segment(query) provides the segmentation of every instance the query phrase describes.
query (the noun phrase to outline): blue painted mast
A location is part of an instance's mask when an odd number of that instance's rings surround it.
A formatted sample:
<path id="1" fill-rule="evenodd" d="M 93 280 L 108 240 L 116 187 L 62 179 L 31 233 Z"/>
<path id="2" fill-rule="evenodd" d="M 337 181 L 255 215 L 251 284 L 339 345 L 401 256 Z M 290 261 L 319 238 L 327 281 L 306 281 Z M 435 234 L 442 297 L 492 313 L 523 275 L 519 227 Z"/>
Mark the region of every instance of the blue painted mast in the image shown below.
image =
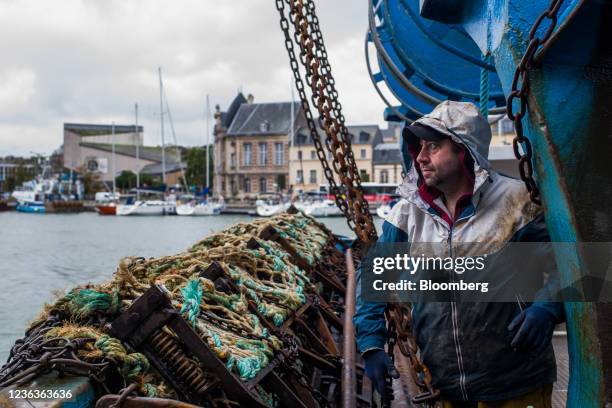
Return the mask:
<path id="1" fill-rule="evenodd" d="M 612 36 L 612 3 L 603 1 L 565 1 L 561 5 L 551 39 L 536 56 L 538 64 L 529 70 L 530 88 L 528 99 L 528 113 L 522 121 L 526 135 L 533 145 L 533 165 L 537 183 L 540 189 L 548 227 L 553 241 L 562 242 L 612 242 L 612 173 L 611 169 L 612 143 L 610 139 L 612 95 L 612 47 L 609 40 Z M 530 30 L 540 14 L 549 8 L 549 0 L 420 0 L 418 10 L 422 20 L 461 28 L 475 43 L 482 54 L 491 56 L 504 94 L 509 95 L 515 70 L 527 47 Z M 569 302 L 565 304 L 567 318 L 570 377 L 567 407 L 601 407 L 612 400 L 612 341 L 608 340 L 612 327 L 612 305 L 603 303 Z M 566 248 L 555 255 L 561 270 L 561 282 L 568 286 L 585 278 L 587 266 L 579 249 L 570 250 Z M 384 8 L 399 16 L 415 4 L 406 0 L 381 0 L 373 7 L 379 18 Z M 401 95 L 400 81 L 383 62 L 379 76 L 373 75 L 374 82 L 384 82 Z M 401 99 L 403 106 L 426 102 L 413 93 Z M 401 65 L 404 57 L 396 50 L 392 50 L 393 58 Z M 537 34 L 539 38 L 552 24 L 546 20 Z M 412 38 L 394 38 L 396 44 Z M 384 31 L 384 35 L 392 36 L 401 34 Z"/>

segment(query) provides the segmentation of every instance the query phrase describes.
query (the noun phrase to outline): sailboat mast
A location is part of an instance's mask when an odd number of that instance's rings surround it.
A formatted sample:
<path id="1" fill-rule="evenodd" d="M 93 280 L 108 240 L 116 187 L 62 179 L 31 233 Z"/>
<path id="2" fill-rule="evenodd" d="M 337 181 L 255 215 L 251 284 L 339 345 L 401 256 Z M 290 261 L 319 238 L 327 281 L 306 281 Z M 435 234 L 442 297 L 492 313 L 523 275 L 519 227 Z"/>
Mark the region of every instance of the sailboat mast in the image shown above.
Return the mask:
<path id="1" fill-rule="evenodd" d="M 166 171 L 165 150 L 164 127 L 164 120 L 163 97 L 163 91 L 162 74 L 161 67 L 158 67 L 159 79 L 160 106 L 160 113 L 161 135 L 161 143 L 162 143 L 161 147 L 162 163 L 162 181 L 165 186 L 166 183 Z"/>
<path id="2" fill-rule="evenodd" d="M 116 189 L 116 173 L 115 152 L 115 122 L 112 122 L 111 133 L 112 131 L 112 169 L 111 173 L 112 179 L 112 188 L 113 200 L 115 199 Z"/>
<path id="3" fill-rule="evenodd" d="M 206 95 L 206 125 L 205 148 L 205 156 L 206 158 L 205 163 L 206 185 L 207 188 L 210 189 L 209 161 L 210 155 L 209 156 L 210 132 L 209 126 L 210 116 L 210 106 L 209 95 Z"/>
<path id="4" fill-rule="evenodd" d="M 138 124 L 138 103 L 135 103 L 135 118 L 136 150 L 136 162 L 137 160 L 136 167 L 136 199 L 139 200 L 140 178 L 140 159 L 139 155 L 140 135 Z"/>

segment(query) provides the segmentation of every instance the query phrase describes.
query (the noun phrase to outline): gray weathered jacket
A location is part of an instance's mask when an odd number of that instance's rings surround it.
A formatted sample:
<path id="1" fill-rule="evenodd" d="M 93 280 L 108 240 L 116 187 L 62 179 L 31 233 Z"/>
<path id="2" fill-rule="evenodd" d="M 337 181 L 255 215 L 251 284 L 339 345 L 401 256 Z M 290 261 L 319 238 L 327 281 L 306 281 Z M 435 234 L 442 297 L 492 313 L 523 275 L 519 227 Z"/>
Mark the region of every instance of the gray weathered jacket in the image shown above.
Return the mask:
<path id="1" fill-rule="evenodd" d="M 457 243 L 481 243 L 475 247 L 480 253 L 464 254 L 474 256 L 497 252 L 510 242 L 549 241 L 541 209 L 530 201 L 525 188 L 521 181 L 502 175 L 491 169 L 486 158 L 491 137 L 489 125 L 473 104 L 446 101 L 416 122 L 450 136 L 452 140 L 465 146 L 474 160 L 475 181 L 471 202 L 450 226 L 419 192 L 419 174 L 404 142 L 402 149 L 407 175 L 399 189 L 402 196 L 383 225 L 383 233 L 379 242 L 434 242 L 447 243 L 450 254 Z M 430 368 L 434 381 L 434 386 L 441 390 L 443 398 L 451 400 L 487 401 L 504 399 L 523 394 L 556 380 L 556 366 L 552 345 L 542 355 L 531 355 L 527 352 L 513 350 L 510 346 L 511 336 L 506 327 L 520 311 L 519 303 L 481 303 L 431 302 L 412 305 L 415 336 L 424 362 Z M 384 315 L 385 303 L 363 303 L 358 285 L 357 311 L 354 318 L 358 345 L 361 351 L 383 347 L 387 338 Z M 557 303 L 538 302 L 537 306 L 547 308 L 560 322 L 563 318 L 562 304 Z M 436 205 L 444 206 L 439 198 Z"/>

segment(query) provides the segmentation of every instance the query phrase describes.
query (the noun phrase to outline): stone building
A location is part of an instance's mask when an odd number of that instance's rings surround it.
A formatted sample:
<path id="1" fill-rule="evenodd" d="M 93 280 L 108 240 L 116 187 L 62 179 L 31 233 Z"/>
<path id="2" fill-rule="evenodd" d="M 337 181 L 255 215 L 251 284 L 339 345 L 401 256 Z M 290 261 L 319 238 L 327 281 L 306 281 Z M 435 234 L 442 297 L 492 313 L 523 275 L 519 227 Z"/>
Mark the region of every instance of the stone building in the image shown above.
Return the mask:
<path id="1" fill-rule="evenodd" d="M 125 171 L 140 172 L 147 166 L 156 165 L 162 163 L 162 153 L 160 147 L 150 146 L 143 146 L 143 127 L 139 126 L 137 133 L 134 125 L 114 125 L 114 138 L 112 132 L 112 125 L 64 123 L 63 149 L 63 164 L 66 169 L 81 173 L 84 172 L 95 173 L 101 182 L 112 183 L 113 178 Z M 179 161 L 175 149 L 166 149 L 165 155 L 167 170 Z M 113 141 L 115 154 L 113 159 Z"/>
<path id="2" fill-rule="evenodd" d="M 229 106 L 228 112 L 221 112 L 218 106 L 215 118 L 215 193 L 231 199 L 255 198 L 258 194 L 267 193 L 286 192 L 290 186 L 289 173 L 289 143 L 292 124 L 297 128 L 304 123 L 298 103 L 285 102 L 277 103 L 256 103 L 250 94 L 248 100 L 240 93 Z"/>
<path id="3" fill-rule="evenodd" d="M 399 184 L 402 179 L 402 170 L 403 172 L 402 160 L 399 149 L 399 144 L 394 142 L 389 143 L 382 143 L 378 144 L 374 147 L 373 158 L 373 173 L 374 177 L 372 181 L 379 183 L 390 183 Z"/>
<path id="4" fill-rule="evenodd" d="M 296 131 L 290 151 L 290 162 L 289 175 L 290 183 L 297 189 L 306 191 L 319 190 L 320 186 L 328 184 L 323 173 L 323 168 L 319 160 L 308 128 L 303 126 Z M 363 182 L 372 181 L 373 170 L 373 151 L 375 145 L 382 142 L 382 133 L 377 125 L 364 125 L 360 126 L 347 126 L 352 145 L 356 164 L 359 170 Z M 319 129 L 320 137 L 323 143 L 326 137 L 324 131 Z M 325 152 L 331 167 L 332 160 L 330 152 Z"/>

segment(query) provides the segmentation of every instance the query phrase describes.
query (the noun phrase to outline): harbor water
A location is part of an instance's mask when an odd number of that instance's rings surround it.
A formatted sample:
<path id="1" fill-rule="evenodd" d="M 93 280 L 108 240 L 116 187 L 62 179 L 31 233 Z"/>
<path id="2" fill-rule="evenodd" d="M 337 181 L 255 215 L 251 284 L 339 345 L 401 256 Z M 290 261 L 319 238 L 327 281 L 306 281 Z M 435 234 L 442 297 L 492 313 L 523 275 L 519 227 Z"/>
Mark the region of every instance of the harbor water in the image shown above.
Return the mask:
<path id="1" fill-rule="evenodd" d="M 28 323 L 34 319 L 45 303 L 75 286 L 92 282 L 96 283 L 109 279 L 115 270 L 121 258 L 128 256 L 157 257 L 174 254 L 184 250 L 205 236 L 239 222 L 252 222 L 254 217 L 238 215 L 225 215 L 209 217 L 151 216 L 147 217 L 130 217 L 100 216 L 95 213 L 65 214 L 27 214 L 3 211 L 0 215 L 0 274 L 3 283 L 0 298 L 0 361 L 4 362 L 14 341 L 23 336 Z M 353 236 L 343 217 L 319 218 L 336 234 Z M 378 219 L 377 226 L 382 225 L 382 220 Z"/>

